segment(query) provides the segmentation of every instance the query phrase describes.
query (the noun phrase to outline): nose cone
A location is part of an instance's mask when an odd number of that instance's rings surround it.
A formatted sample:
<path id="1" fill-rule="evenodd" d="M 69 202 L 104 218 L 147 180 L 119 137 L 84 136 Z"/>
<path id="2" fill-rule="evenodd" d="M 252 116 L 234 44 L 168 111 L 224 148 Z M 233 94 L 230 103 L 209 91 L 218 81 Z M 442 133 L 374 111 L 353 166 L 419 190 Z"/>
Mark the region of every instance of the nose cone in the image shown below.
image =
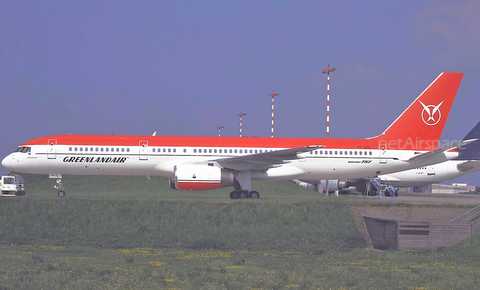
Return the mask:
<path id="1" fill-rule="evenodd" d="M 13 160 L 12 154 L 9 155 L 2 160 L 2 166 L 7 169 L 12 170 Z"/>

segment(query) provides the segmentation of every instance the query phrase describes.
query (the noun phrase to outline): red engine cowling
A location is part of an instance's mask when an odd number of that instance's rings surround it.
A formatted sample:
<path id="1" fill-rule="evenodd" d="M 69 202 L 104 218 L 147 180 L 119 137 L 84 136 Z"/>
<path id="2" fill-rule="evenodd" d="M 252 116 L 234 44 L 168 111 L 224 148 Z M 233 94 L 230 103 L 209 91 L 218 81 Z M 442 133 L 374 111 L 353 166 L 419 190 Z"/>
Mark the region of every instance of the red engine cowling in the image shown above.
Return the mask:
<path id="1" fill-rule="evenodd" d="M 212 165 L 183 164 L 181 165 L 175 166 L 174 172 L 175 176 L 173 179 L 170 179 L 170 187 L 179 190 L 183 190 L 198 191 L 216 189 L 223 187 L 232 186 L 234 181 L 234 176 L 232 172 L 220 168 Z"/>

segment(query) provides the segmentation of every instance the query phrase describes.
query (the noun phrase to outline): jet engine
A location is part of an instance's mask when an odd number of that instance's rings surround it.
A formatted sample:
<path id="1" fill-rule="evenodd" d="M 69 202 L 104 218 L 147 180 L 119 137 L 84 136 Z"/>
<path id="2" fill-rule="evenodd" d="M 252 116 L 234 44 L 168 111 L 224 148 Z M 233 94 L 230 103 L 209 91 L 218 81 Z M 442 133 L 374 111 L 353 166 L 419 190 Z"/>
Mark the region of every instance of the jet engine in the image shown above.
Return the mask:
<path id="1" fill-rule="evenodd" d="M 328 180 L 328 190 L 331 192 L 344 189 L 349 187 L 350 185 L 348 181 L 346 180 Z M 325 180 L 320 180 L 320 182 L 323 186 L 323 191 L 325 192 L 327 189 L 327 181 Z"/>
<path id="2" fill-rule="evenodd" d="M 233 186 L 234 180 L 234 175 L 231 171 L 217 167 L 212 162 L 207 165 L 197 164 L 184 164 L 175 166 L 174 171 L 174 178 L 170 178 L 169 182 L 171 189 L 183 190 L 198 191 L 216 189 L 223 187 Z"/>

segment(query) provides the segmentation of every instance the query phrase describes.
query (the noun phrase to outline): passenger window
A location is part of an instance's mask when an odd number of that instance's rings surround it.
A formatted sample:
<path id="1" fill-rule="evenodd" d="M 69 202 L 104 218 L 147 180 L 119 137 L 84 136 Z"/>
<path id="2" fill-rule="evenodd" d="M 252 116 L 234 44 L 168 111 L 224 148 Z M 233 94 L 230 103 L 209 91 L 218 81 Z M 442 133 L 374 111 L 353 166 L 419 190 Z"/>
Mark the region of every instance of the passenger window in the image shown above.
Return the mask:
<path id="1" fill-rule="evenodd" d="M 370 150 L 369 155 L 372 155 L 372 152 Z"/>
<path id="2" fill-rule="evenodd" d="M 69 151 L 72 151 L 72 147 L 69 147 Z"/>
<path id="3" fill-rule="evenodd" d="M 84 148 L 80 147 L 80 151 L 83 151 L 83 149 Z"/>
<path id="4" fill-rule="evenodd" d="M 168 153 L 172 152 L 171 151 L 170 147 L 169 149 L 168 147 Z"/>
<path id="5" fill-rule="evenodd" d="M 214 153 L 217 153 L 217 149 L 214 149 Z"/>
<path id="6" fill-rule="evenodd" d="M 237 153 L 237 149 L 236 150 L 235 148 L 234 153 Z"/>
<path id="7" fill-rule="evenodd" d="M 176 153 L 176 148 L 173 148 L 173 152 Z"/>
<path id="8" fill-rule="evenodd" d="M 342 151 L 338 152 L 341 154 L 339 155 L 342 155 Z"/>
<path id="9" fill-rule="evenodd" d="M 185 154 L 187 152 L 186 148 L 184 148 L 183 151 Z"/>
<path id="10" fill-rule="evenodd" d="M 109 148 L 106 148 L 105 151 L 108 152 L 109 152 Z"/>
<path id="11" fill-rule="evenodd" d="M 361 152 L 360 150 L 359 155 L 362 155 L 362 151 Z"/>

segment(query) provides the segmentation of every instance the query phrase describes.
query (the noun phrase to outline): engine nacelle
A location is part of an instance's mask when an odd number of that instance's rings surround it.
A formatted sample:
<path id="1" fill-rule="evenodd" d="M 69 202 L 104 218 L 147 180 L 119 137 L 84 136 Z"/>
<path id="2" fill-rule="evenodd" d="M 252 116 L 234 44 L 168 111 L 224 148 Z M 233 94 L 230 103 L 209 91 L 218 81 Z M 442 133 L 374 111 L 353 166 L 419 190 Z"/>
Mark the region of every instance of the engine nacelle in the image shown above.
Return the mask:
<path id="1" fill-rule="evenodd" d="M 170 187 L 175 189 L 182 190 L 198 191 L 216 189 L 223 187 L 232 186 L 234 182 L 234 176 L 232 172 L 212 165 L 184 164 L 175 166 L 174 171 L 175 177 L 169 180 Z"/>
<path id="2" fill-rule="evenodd" d="M 335 191 L 344 189 L 349 187 L 350 185 L 348 181 L 346 180 L 328 180 L 328 188 L 329 192 L 333 192 Z M 327 181 L 325 180 L 320 180 L 320 182 L 323 186 L 323 191 L 325 192 L 327 189 Z"/>

